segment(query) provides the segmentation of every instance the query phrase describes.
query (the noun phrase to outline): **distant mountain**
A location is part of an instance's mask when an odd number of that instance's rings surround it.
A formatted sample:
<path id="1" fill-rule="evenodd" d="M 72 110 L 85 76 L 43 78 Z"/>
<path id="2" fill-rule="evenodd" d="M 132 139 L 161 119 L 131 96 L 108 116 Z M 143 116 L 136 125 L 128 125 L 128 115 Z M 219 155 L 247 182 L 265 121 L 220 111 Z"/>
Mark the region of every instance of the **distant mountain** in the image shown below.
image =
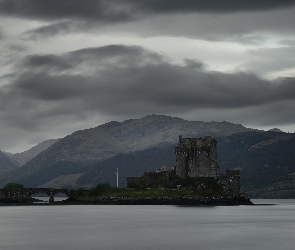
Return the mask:
<path id="1" fill-rule="evenodd" d="M 129 153 L 138 151 L 157 146 L 163 146 L 173 144 L 177 141 L 180 134 L 184 136 L 204 136 L 209 134 L 213 136 L 223 135 L 224 136 L 239 132 L 243 132 L 251 130 L 240 125 L 226 122 L 198 122 L 188 121 L 178 118 L 160 115 L 152 115 L 139 119 L 128 120 L 123 122 L 110 122 L 102 125 L 95 128 L 78 131 L 62 139 L 27 164 L 28 166 L 39 165 L 61 161 L 69 161 L 100 160 L 112 157 L 119 153 Z"/>
<path id="2" fill-rule="evenodd" d="M 16 162 L 18 166 L 21 166 L 25 164 L 36 156 L 43 151 L 48 148 L 60 139 L 50 139 L 45 141 L 44 141 L 35 146 L 28 150 L 20 153 L 10 154 L 12 153 L 6 153 L 8 156 Z"/>
<path id="3" fill-rule="evenodd" d="M 15 169 L 11 164 L 11 171 L 0 174 L 0 186 L 11 181 L 22 183 L 27 187 L 37 187 L 76 188 L 80 186 L 90 187 L 102 182 L 109 182 L 116 186 L 116 169 L 119 168 L 119 183 L 121 187 L 125 186 L 126 176 L 134 176 L 141 175 L 147 171 L 153 171 L 162 164 L 169 165 L 175 165 L 175 154 L 174 148 L 177 144 L 179 135 L 186 137 L 203 137 L 207 135 L 215 137 L 218 143 L 218 163 L 223 173 L 227 169 L 240 169 L 242 189 L 252 197 L 277 198 L 295 198 L 295 134 L 272 131 L 260 131 L 246 128 L 241 125 L 224 122 L 195 122 L 167 116 L 152 115 L 139 119 L 128 120 L 123 122 L 112 122 L 90 129 L 78 131 L 54 143 L 20 168 Z"/>
<path id="4" fill-rule="evenodd" d="M 283 131 L 277 128 L 273 128 L 267 131 L 276 132 L 283 132 Z"/>
<path id="5" fill-rule="evenodd" d="M 17 168 L 17 167 L 8 156 L 1 151 L 0 152 L 0 172 L 1 174 L 12 170 L 16 168 Z"/>
<path id="6" fill-rule="evenodd" d="M 227 168 L 232 169 L 236 168 L 241 170 L 241 183 L 245 192 L 252 197 L 275 198 L 295 198 L 295 134 L 293 133 L 274 132 L 270 131 L 265 132 L 251 131 L 252 132 L 238 133 L 219 140 L 218 147 L 218 162 L 223 171 Z"/>
<path id="7" fill-rule="evenodd" d="M 13 158 L 13 154 L 9 152 L 2 151 L 2 153 L 3 153 L 10 158 L 11 162 L 17 167 L 19 167 L 20 166 L 18 162 Z"/>
<path id="8" fill-rule="evenodd" d="M 178 138 L 180 134 L 184 137 L 200 137 L 210 135 L 214 137 L 219 136 L 226 136 L 240 132 L 251 131 L 251 129 L 246 128 L 239 124 L 234 124 L 227 122 L 214 122 L 188 121 L 178 118 L 161 115 L 150 115 L 140 119 L 134 119 L 121 122 L 110 122 L 94 128 L 85 130 L 78 131 L 56 142 L 51 146 L 37 155 L 37 156 L 25 164 L 22 168 L 17 171 L 13 171 L 5 176 L 0 177 L 0 184 L 3 184 L 10 180 L 19 181 L 28 186 L 38 186 L 50 183 L 55 179 L 63 175 L 69 175 L 69 185 L 75 186 L 80 183 L 79 178 L 83 179 L 86 172 L 93 166 L 100 167 L 99 163 L 116 156 L 119 154 L 129 155 L 136 154 L 146 150 L 154 150 L 162 149 L 168 146 L 174 145 L 178 142 Z M 88 185 L 96 185 L 89 181 Z M 63 179 L 66 187 L 67 182 Z M 152 169 L 158 166 L 151 166 Z M 60 183 L 60 180 L 55 182 Z"/>

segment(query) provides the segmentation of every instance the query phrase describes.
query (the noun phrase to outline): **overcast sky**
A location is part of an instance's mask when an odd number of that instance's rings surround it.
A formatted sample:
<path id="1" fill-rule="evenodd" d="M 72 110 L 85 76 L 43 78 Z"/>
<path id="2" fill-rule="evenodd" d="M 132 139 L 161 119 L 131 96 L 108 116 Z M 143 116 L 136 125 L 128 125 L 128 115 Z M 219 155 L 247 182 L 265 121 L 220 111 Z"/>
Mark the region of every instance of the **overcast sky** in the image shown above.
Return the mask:
<path id="1" fill-rule="evenodd" d="M 132 118 L 140 118 L 150 114 L 163 114 L 196 121 L 227 121 L 265 130 L 275 127 L 287 132 L 295 132 L 295 0 L 250 0 L 246 1 L 228 0 L 209 0 L 205 1 L 187 0 L 52 0 L 0 0 L 0 150 L 14 153 L 23 151 L 46 139 L 63 137 L 75 131 L 92 127 L 114 120 L 121 121 Z"/>

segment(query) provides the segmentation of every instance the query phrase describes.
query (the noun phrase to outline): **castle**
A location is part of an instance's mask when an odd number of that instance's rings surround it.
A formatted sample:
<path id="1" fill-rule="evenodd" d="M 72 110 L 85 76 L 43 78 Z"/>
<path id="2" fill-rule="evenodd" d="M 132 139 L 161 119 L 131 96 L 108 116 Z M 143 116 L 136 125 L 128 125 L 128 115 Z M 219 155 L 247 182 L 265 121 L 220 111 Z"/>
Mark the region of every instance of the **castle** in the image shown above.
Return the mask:
<path id="1" fill-rule="evenodd" d="M 144 177 L 148 179 L 150 184 L 154 184 L 158 182 L 156 181 L 161 178 L 166 178 L 168 179 L 172 176 L 177 176 L 181 178 L 194 177 L 209 177 L 214 178 L 222 182 L 224 189 L 232 192 L 236 194 L 240 194 L 240 170 L 227 170 L 225 174 L 220 174 L 220 169 L 217 162 L 217 141 L 209 135 L 204 138 L 182 138 L 182 136 L 179 136 L 179 142 L 177 147 L 175 147 L 176 165 L 175 167 L 168 167 L 163 165 L 154 172 L 148 172 L 144 173 Z M 127 177 L 127 188 L 129 183 L 137 177 Z"/>
<path id="2" fill-rule="evenodd" d="M 179 145 L 175 148 L 176 160 L 176 175 L 182 178 L 191 177 L 212 177 L 216 178 L 220 177 L 220 171 L 219 167 L 217 163 L 217 141 L 213 138 L 207 135 L 204 139 L 202 138 L 182 138 L 182 136 L 179 136 Z"/>

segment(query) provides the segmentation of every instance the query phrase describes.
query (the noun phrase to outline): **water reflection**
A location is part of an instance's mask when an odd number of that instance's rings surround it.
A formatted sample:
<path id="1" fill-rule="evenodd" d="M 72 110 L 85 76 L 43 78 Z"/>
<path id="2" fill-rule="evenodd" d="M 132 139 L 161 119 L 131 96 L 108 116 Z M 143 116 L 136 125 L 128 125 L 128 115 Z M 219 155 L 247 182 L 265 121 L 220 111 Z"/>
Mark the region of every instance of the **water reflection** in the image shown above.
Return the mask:
<path id="1" fill-rule="evenodd" d="M 112 249 L 129 250 L 138 249 L 175 250 L 184 249 L 217 250 L 259 250 L 263 249 L 274 250 L 280 249 L 285 250 L 294 249 L 295 241 L 294 234 L 295 226 L 295 200 L 270 200 L 274 206 L 217 206 L 213 208 L 205 207 L 155 206 L 156 205 L 142 206 L 81 205 L 47 206 L 22 206 L 0 207 L 0 250 L 17 250 L 21 249 L 40 250 L 62 249 L 67 250 L 95 249 L 114 250 Z M 267 204 L 267 200 L 255 200 L 254 203 Z M 55 197 L 63 200 L 66 197 Z"/>
<path id="2" fill-rule="evenodd" d="M 51 197 L 47 196 L 32 196 L 32 199 L 33 197 L 36 201 L 33 202 L 35 203 L 49 203 L 49 198 Z M 56 202 L 61 201 L 68 199 L 68 196 L 64 196 L 66 197 L 54 197 L 54 201 Z"/>

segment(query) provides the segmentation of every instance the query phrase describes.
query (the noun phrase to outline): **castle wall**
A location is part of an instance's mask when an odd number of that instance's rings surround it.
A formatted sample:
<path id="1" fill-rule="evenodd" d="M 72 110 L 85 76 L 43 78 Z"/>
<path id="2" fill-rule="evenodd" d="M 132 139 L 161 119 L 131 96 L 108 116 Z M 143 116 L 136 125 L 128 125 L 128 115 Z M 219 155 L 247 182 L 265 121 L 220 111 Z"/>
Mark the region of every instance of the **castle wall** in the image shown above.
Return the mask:
<path id="1" fill-rule="evenodd" d="M 227 189 L 232 192 L 237 194 L 240 193 L 240 170 L 226 170 L 226 171 L 225 175 L 222 175 L 222 182 Z"/>
<path id="2" fill-rule="evenodd" d="M 175 168 L 173 167 L 165 166 L 163 165 L 159 168 L 157 168 L 156 172 L 144 172 L 144 175 L 139 177 L 128 177 L 126 178 L 127 184 L 127 188 L 134 187 L 134 186 L 141 187 L 139 186 L 144 187 L 145 185 L 149 187 L 158 186 L 160 186 L 164 184 L 168 185 L 169 182 L 170 184 L 170 177 L 175 176 Z"/>
<path id="3" fill-rule="evenodd" d="M 183 178 L 188 177 L 211 177 L 218 178 L 220 175 L 220 171 L 217 162 L 217 143 L 215 139 L 207 135 L 205 138 L 182 138 L 180 135 L 179 140 L 179 145 L 175 148 L 176 160 L 176 175 Z"/>

